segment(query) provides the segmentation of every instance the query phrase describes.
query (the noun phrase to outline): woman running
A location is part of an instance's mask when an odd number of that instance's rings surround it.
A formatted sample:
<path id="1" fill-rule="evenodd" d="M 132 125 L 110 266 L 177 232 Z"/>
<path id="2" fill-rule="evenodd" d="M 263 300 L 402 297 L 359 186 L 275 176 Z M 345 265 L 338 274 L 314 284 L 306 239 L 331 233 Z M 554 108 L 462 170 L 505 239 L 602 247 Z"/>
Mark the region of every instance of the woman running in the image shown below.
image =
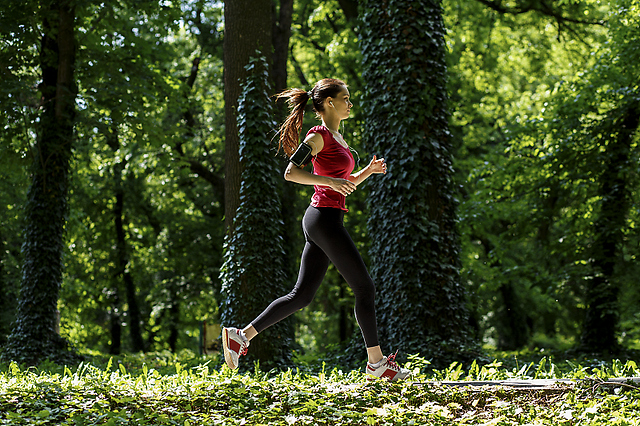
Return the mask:
<path id="1" fill-rule="evenodd" d="M 246 354 L 250 341 L 265 329 L 310 304 L 323 280 L 331 261 L 353 291 L 355 298 L 355 314 L 365 342 L 368 358 L 365 372 L 373 376 L 395 380 L 406 378 L 410 371 L 395 364 L 395 355 L 384 356 L 379 345 L 375 309 L 375 286 L 355 245 L 343 224 L 346 197 L 360 184 L 373 174 L 385 174 L 387 166 L 384 159 L 373 158 L 367 167 L 352 175 L 355 162 L 349 147 L 338 130 L 341 121 L 348 118 L 352 105 L 347 85 L 340 80 L 327 78 L 319 81 L 309 92 L 299 89 L 288 89 L 276 97 L 287 99 L 291 112 L 280 128 L 280 146 L 291 159 L 283 177 L 288 181 L 314 186 L 314 194 L 302 220 L 302 224 L 306 242 L 303 250 L 297 283 L 290 293 L 273 301 L 262 313 L 243 329 L 223 327 L 222 338 L 225 360 L 230 369 L 237 369 L 239 357 Z M 302 125 L 304 109 L 308 101 L 312 101 L 314 110 L 323 123 L 310 129 L 303 142 L 299 144 L 299 136 Z M 303 169 L 310 159 L 313 164 L 313 174 Z"/>

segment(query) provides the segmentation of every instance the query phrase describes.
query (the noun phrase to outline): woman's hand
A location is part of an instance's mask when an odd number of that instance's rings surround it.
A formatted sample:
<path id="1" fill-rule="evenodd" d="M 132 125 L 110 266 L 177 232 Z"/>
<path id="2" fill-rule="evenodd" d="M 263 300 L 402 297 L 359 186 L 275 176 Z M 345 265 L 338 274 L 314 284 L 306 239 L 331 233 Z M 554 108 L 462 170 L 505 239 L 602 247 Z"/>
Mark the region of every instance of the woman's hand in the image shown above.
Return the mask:
<path id="1" fill-rule="evenodd" d="M 350 176 L 349 180 L 355 184 L 358 185 L 365 181 L 368 177 L 375 173 L 376 174 L 386 174 L 387 170 L 387 166 L 384 158 L 378 159 L 375 154 L 368 166 L 361 170 L 357 173 Z"/>
<path id="2" fill-rule="evenodd" d="M 352 182 L 348 180 L 344 179 L 336 178 L 329 178 L 329 186 L 330 188 L 344 196 L 348 196 L 356 189 L 356 185 Z"/>
<path id="3" fill-rule="evenodd" d="M 386 174 L 387 168 L 387 166 L 384 158 L 378 159 L 377 158 L 375 154 L 372 159 L 368 166 L 368 168 L 372 174 L 375 173 L 379 173 Z"/>

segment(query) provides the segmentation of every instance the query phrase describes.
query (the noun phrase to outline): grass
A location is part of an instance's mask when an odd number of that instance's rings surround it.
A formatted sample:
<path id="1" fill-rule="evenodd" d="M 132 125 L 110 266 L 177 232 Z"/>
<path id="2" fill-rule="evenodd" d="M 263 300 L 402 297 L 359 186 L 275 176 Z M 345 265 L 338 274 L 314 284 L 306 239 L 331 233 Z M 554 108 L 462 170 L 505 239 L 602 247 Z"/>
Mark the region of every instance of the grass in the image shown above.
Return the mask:
<path id="1" fill-rule="evenodd" d="M 22 368 L 14 363 L 0 366 L 0 424 L 23 425 L 281 425 L 605 425 L 640 425 L 640 393 L 635 385 L 601 386 L 601 381 L 606 378 L 640 376 L 640 371 L 634 361 L 575 360 L 558 363 L 548 356 L 525 362 L 510 354 L 485 365 L 475 363 L 466 367 L 456 363 L 443 370 L 429 370 L 427 361 L 416 356 L 411 356 L 407 365 L 413 372 L 413 380 L 399 383 L 377 380 L 371 381 L 358 371 L 343 371 L 325 366 L 316 369 L 263 372 L 258 369 L 241 373 L 229 371 L 218 357 L 203 358 L 188 354 L 155 353 L 114 358 L 98 356 L 72 369 L 44 363 L 37 368 Z M 573 386 L 560 386 L 554 390 L 526 391 L 498 387 L 454 388 L 437 384 L 443 380 L 498 380 L 535 378 L 582 379 Z"/>

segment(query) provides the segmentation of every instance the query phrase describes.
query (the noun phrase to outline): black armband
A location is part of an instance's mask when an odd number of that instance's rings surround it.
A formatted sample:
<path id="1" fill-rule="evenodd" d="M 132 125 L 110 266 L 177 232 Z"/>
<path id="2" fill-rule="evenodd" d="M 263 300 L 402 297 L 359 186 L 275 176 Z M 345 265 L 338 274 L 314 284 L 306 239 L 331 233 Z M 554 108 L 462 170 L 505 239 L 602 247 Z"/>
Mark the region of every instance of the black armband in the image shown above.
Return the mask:
<path id="1" fill-rule="evenodd" d="M 295 166 L 299 167 L 303 167 L 307 165 L 310 161 L 312 157 L 312 149 L 309 145 L 304 142 L 299 144 L 297 149 L 294 153 L 290 158 L 290 162 L 294 164 Z"/>

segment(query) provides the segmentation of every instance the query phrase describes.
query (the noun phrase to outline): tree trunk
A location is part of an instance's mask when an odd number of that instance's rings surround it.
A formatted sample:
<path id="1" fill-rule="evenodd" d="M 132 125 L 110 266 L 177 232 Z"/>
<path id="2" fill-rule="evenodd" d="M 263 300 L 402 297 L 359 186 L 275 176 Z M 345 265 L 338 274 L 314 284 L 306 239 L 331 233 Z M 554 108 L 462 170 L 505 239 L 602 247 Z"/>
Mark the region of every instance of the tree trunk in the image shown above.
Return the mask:
<path id="1" fill-rule="evenodd" d="M 346 341 L 350 335 L 348 331 L 348 322 L 347 309 L 343 302 L 339 305 L 339 340 L 341 343 Z M 341 280 L 340 283 L 339 300 L 342 302 L 345 297 L 345 282 Z"/>
<path id="2" fill-rule="evenodd" d="M 269 96 L 266 59 L 260 58 L 252 61 L 252 74 L 245 80 L 244 93 L 239 108 L 240 138 L 242 146 L 242 160 L 243 165 L 241 193 L 242 201 L 235 220 L 235 232 L 225 235 L 225 254 L 220 276 L 222 284 L 220 313 L 222 323 L 226 326 L 235 324 L 242 325 L 256 319 L 269 302 L 285 294 L 290 288 L 287 283 L 282 232 L 283 223 L 280 217 L 281 205 L 277 191 L 273 190 L 282 179 L 276 169 L 276 159 L 273 155 L 273 143 L 263 136 L 276 126 L 272 114 L 272 101 Z M 243 358 L 243 364 L 249 367 L 258 359 L 262 368 L 281 367 L 290 361 L 291 347 L 294 333 L 288 318 L 261 331 L 260 337 L 252 341 L 247 358 Z"/>
<path id="3" fill-rule="evenodd" d="M 280 6 L 276 9 L 276 1 L 274 0 L 273 5 L 272 30 L 273 58 L 273 65 L 271 69 L 272 80 L 273 80 L 275 93 L 279 93 L 287 88 L 287 63 L 291 33 L 291 28 L 293 12 L 293 0 L 280 0 Z"/>
<path id="4" fill-rule="evenodd" d="M 528 342 L 531 333 L 532 323 L 531 319 L 525 310 L 521 299 L 512 282 L 508 281 L 501 283 L 498 289 L 501 303 L 495 308 L 495 326 L 498 337 L 498 343 L 497 345 L 499 350 L 515 350 L 524 347 Z M 495 249 L 495 245 L 487 237 L 474 237 L 479 240 L 484 248 L 487 257 L 489 258 L 488 265 L 493 268 L 502 268 L 502 263 L 499 256 L 490 256 Z M 502 233 L 508 226 L 500 221 L 499 225 Z"/>
<path id="5" fill-rule="evenodd" d="M 73 358 L 66 341 L 57 334 L 57 305 L 63 270 L 64 232 L 68 207 L 68 187 L 70 163 L 72 152 L 77 89 L 74 77 L 75 53 L 76 46 L 74 37 L 75 15 L 71 0 L 54 0 L 42 9 L 42 35 L 40 57 L 42 76 L 41 90 L 43 98 L 32 170 L 32 180 L 25 206 L 25 223 L 23 253 L 23 271 L 16 323 L 3 354 L 4 358 L 32 364 L 49 357 L 52 361 L 67 362 Z"/>
<path id="6" fill-rule="evenodd" d="M 177 353 L 177 344 L 179 336 L 179 325 L 180 305 L 177 301 L 173 301 L 169 309 L 169 327 L 170 331 L 168 341 L 171 353 Z"/>
<path id="7" fill-rule="evenodd" d="M 9 325 L 6 320 L 7 318 L 3 315 L 8 309 L 8 290 L 5 281 L 4 261 L 5 251 L 5 243 L 2 232 L 0 228 L 0 346 L 4 345 L 7 336 L 9 332 Z"/>
<path id="8" fill-rule="evenodd" d="M 524 309 L 522 302 L 512 283 L 508 282 L 501 285 L 499 289 L 503 304 L 498 314 L 501 320 L 501 326 L 498 330 L 498 350 L 515 350 L 520 349 L 527 344 L 531 333 L 531 320 Z"/>
<path id="9" fill-rule="evenodd" d="M 144 340 L 142 336 L 141 323 L 142 323 L 140 309 L 137 301 L 136 288 L 131 274 L 125 270 L 123 274 L 123 279 L 125 286 L 128 308 L 127 312 L 130 336 L 133 352 L 144 352 L 145 349 L 144 344 Z"/>
<path id="10" fill-rule="evenodd" d="M 113 210 L 114 226 L 116 238 L 116 276 L 122 278 L 124 284 L 126 299 L 128 307 L 127 313 L 132 350 L 135 352 L 140 352 L 144 351 L 144 342 L 141 332 L 141 317 L 136 295 L 136 289 L 133 278 L 128 269 L 129 265 L 126 240 L 126 234 L 124 224 L 124 189 L 122 183 L 122 175 L 127 163 L 127 159 L 123 159 L 114 165 L 113 176 L 115 199 L 116 199 Z M 118 150 L 120 146 L 117 127 L 115 125 L 107 136 L 107 143 L 115 154 Z"/>
<path id="11" fill-rule="evenodd" d="M 224 20 L 225 24 L 223 48 L 224 64 L 225 132 L 225 226 L 231 233 L 233 229 L 233 220 L 240 202 L 239 196 L 241 175 L 241 168 L 239 160 L 239 143 L 238 130 L 236 121 L 237 117 L 238 98 L 241 92 L 240 85 L 245 79 L 248 74 L 244 68 L 249 62 L 249 58 L 257 56 L 256 50 L 260 50 L 265 57 L 270 58 L 272 41 L 271 34 L 272 20 L 264 18 L 272 16 L 271 0 L 227 0 L 224 7 Z"/>
<path id="12" fill-rule="evenodd" d="M 633 105 L 626 110 L 619 127 L 615 126 L 619 133 L 606 146 L 604 165 L 605 169 L 601 179 L 601 190 L 602 202 L 600 215 L 595 224 L 596 239 L 593 246 L 592 263 L 594 271 L 593 277 L 588 283 L 586 297 L 587 310 L 582 329 L 580 350 L 588 352 L 616 352 L 619 348 L 616 336 L 619 319 L 619 300 L 620 285 L 615 275 L 615 267 L 621 254 L 620 249 L 623 238 L 623 230 L 629 208 L 629 189 L 627 183 L 630 170 L 630 152 L 634 137 L 640 123 L 640 110 L 637 105 Z"/>
<path id="13" fill-rule="evenodd" d="M 288 87 L 287 82 L 288 78 L 287 67 L 291 34 L 291 28 L 293 12 L 293 0 L 280 0 L 278 9 L 276 5 L 277 1 L 273 0 L 272 32 L 273 54 L 273 65 L 270 72 L 274 86 L 274 93 L 280 93 Z M 297 260 L 300 254 L 300 245 L 296 243 L 299 233 L 299 224 L 296 219 L 296 214 L 298 195 L 295 185 L 285 183 L 281 178 L 278 182 L 278 190 L 281 195 L 281 212 L 284 223 L 283 237 L 284 241 L 286 276 L 292 287 L 295 283 L 297 272 Z M 285 102 L 278 102 L 274 109 L 276 121 L 281 124 L 286 118 L 287 112 Z M 288 162 L 279 157 L 278 168 L 282 173 Z"/>
<path id="14" fill-rule="evenodd" d="M 358 0 L 337 0 L 348 22 L 355 22 L 358 16 Z"/>
<path id="15" fill-rule="evenodd" d="M 389 159 L 388 172 L 385 176 L 374 176 L 368 180 L 370 209 L 369 229 L 371 242 L 372 276 L 378 287 L 378 315 L 381 341 L 386 348 L 399 348 L 406 353 L 421 352 L 423 356 L 432 357 L 447 365 L 451 359 L 461 360 L 461 351 L 472 346 L 464 288 L 459 278 L 459 249 L 457 236 L 452 164 L 452 139 L 448 127 L 446 79 L 445 34 L 440 1 L 384 0 L 367 0 L 362 7 L 361 41 L 363 56 L 363 78 L 366 82 L 365 137 L 368 152 Z"/>

